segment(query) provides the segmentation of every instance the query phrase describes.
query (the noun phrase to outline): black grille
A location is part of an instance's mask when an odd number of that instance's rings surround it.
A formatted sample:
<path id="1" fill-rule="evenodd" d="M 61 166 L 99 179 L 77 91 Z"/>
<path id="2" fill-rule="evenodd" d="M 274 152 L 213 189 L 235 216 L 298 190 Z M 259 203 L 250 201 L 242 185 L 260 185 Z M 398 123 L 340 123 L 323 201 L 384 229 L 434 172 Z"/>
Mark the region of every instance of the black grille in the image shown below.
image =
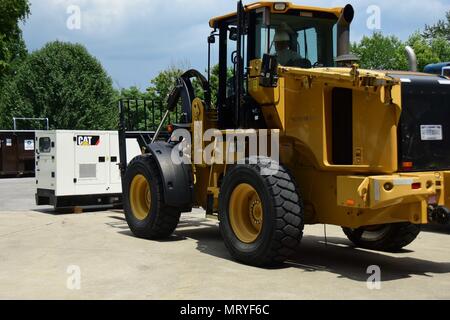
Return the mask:
<path id="1" fill-rule="evenodd" d="M 427 171 L 446 170 L 450 169 L 450 83 L 443 78 L 427 76 L 419 77 L 407 77 L 406 80 L 403 75 L 402 90 L 402 105 L 403 109 L 398 133 L 399 139 L 399 167 L 400 171 Z"/>

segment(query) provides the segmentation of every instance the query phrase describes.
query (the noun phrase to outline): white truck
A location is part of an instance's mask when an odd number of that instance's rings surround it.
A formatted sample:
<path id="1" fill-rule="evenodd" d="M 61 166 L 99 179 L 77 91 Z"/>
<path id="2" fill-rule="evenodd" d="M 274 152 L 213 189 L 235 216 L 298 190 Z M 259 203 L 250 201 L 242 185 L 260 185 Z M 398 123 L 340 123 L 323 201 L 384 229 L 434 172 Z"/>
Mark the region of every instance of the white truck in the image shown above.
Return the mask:
<path id="1" fill-rule="evenodd" d="M 56 208 L 54 209 L 106 205 L 119 206 L 122 201 L 122 193 L 119 150 L 119 139 L 117 131 L 76 131 L 58 130 L 54 131 L 36 131 L 36 205 L 50 205 Z M 127 139 L 127 158 L 131 160 L 142 152 L 136 139 Z"/>

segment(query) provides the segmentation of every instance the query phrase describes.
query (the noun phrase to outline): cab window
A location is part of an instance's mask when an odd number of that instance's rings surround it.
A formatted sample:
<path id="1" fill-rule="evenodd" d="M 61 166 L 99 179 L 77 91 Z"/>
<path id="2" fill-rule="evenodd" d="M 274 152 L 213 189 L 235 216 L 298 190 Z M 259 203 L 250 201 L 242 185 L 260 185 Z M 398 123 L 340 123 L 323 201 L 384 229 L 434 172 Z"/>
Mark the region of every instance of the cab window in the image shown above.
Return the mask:
<path id="1" fill-rule="evenodd" d="M 265 25 L 262 18 L 258 17 L 256 22 L 257 26 L 255 44 L 255 54 L 256 58 L 262 58 L 263 54 L 268 53 L 278 56 L 278 61 L 280 65 L 305 68 L 318 67 L 330 67 L 334 66 L 337 45 L 336 28 L 337 18 L 333 15 L 320 15 L 316 16 L 312 13 L 293 11 L 282 14 L 270 14 L 270 25 Z"/>

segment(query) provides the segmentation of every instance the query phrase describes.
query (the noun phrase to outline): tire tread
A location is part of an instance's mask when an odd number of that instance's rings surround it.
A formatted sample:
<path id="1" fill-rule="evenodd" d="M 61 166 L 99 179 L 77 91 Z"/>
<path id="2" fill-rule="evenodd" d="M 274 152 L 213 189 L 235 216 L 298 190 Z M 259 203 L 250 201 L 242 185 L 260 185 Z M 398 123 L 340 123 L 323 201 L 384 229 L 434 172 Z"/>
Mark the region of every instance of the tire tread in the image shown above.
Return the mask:
<path id="1" fill-rule="evenodd" d="M 156 198 L 158 202 L 157 206 L 158 210 L 153 214 L 156 214 L 152 224 L 150 224 L 142 232 L 135 229 L 131 220 L 128 216 L 133 213 L 129 212 L 126 215 L 130 228 L 135 235 L 141 238 L 153 240 L 163 239 L 168 237 L 173 234 L 180 220 L 181 212 L 179 209 L 165 205 L 163 191 L 163 183 L 157 163 L 150 154 L 136 157 L 130 163 L 128 168 L 141 164 L 145 165 L 149 170 L 151 175 L 155 180 L 157 184 L 157 193 Z M 124 201 L 128 201 L 128 189 L 125 193 Z"/>
<path id="2" fill-rule="evenodd" d="M 272 200 L 275 217 L 274 229 L 271 241 L 265 255 L 258 256 L 254 256 L 250 259 L 246 259 L 245 263 L 256 266 L 270 266 L 279 264 L 289 259 L 297 250 L 303 236 L 304 223 L 303 208 L 303 202 L 299 194 L 297 186 L 289 171 L 280 164 L 279 169 L 274 175 L 261 176 L 264 182 Z M 259 174 L 261 170 L 270 168 L 270 164 L 266 161 L 258 161 L 257 164 L 245 165 Z M 234 253 L 234 248 L 225 240 L 226 247 L 231 252 L 235 259 L 239 260 L 239 254 Z M 238 169 L 238 166 L 233 169 Z"/>

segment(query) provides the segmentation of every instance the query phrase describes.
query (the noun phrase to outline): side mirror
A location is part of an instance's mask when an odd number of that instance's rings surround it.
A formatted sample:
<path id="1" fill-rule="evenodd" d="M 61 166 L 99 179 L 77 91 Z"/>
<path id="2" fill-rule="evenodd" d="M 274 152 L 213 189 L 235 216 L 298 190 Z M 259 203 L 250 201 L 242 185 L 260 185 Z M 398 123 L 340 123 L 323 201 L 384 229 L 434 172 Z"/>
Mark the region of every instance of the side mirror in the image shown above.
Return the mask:
<path id="1" fill-rule="evenodd" d="M 231 27 L 229 30 L 229 39 L 232 41 L 237 41 L 238 39 L 238 31 L 236 27 Z"/>
<path id="2" fill-rule="evenodd" d="M 264 54 L 262 61 L 262 64 L 260 78 L 260 86 L 265 87 L 277 87 L 278 85 L 278 64 L 276 55 Z"/>

